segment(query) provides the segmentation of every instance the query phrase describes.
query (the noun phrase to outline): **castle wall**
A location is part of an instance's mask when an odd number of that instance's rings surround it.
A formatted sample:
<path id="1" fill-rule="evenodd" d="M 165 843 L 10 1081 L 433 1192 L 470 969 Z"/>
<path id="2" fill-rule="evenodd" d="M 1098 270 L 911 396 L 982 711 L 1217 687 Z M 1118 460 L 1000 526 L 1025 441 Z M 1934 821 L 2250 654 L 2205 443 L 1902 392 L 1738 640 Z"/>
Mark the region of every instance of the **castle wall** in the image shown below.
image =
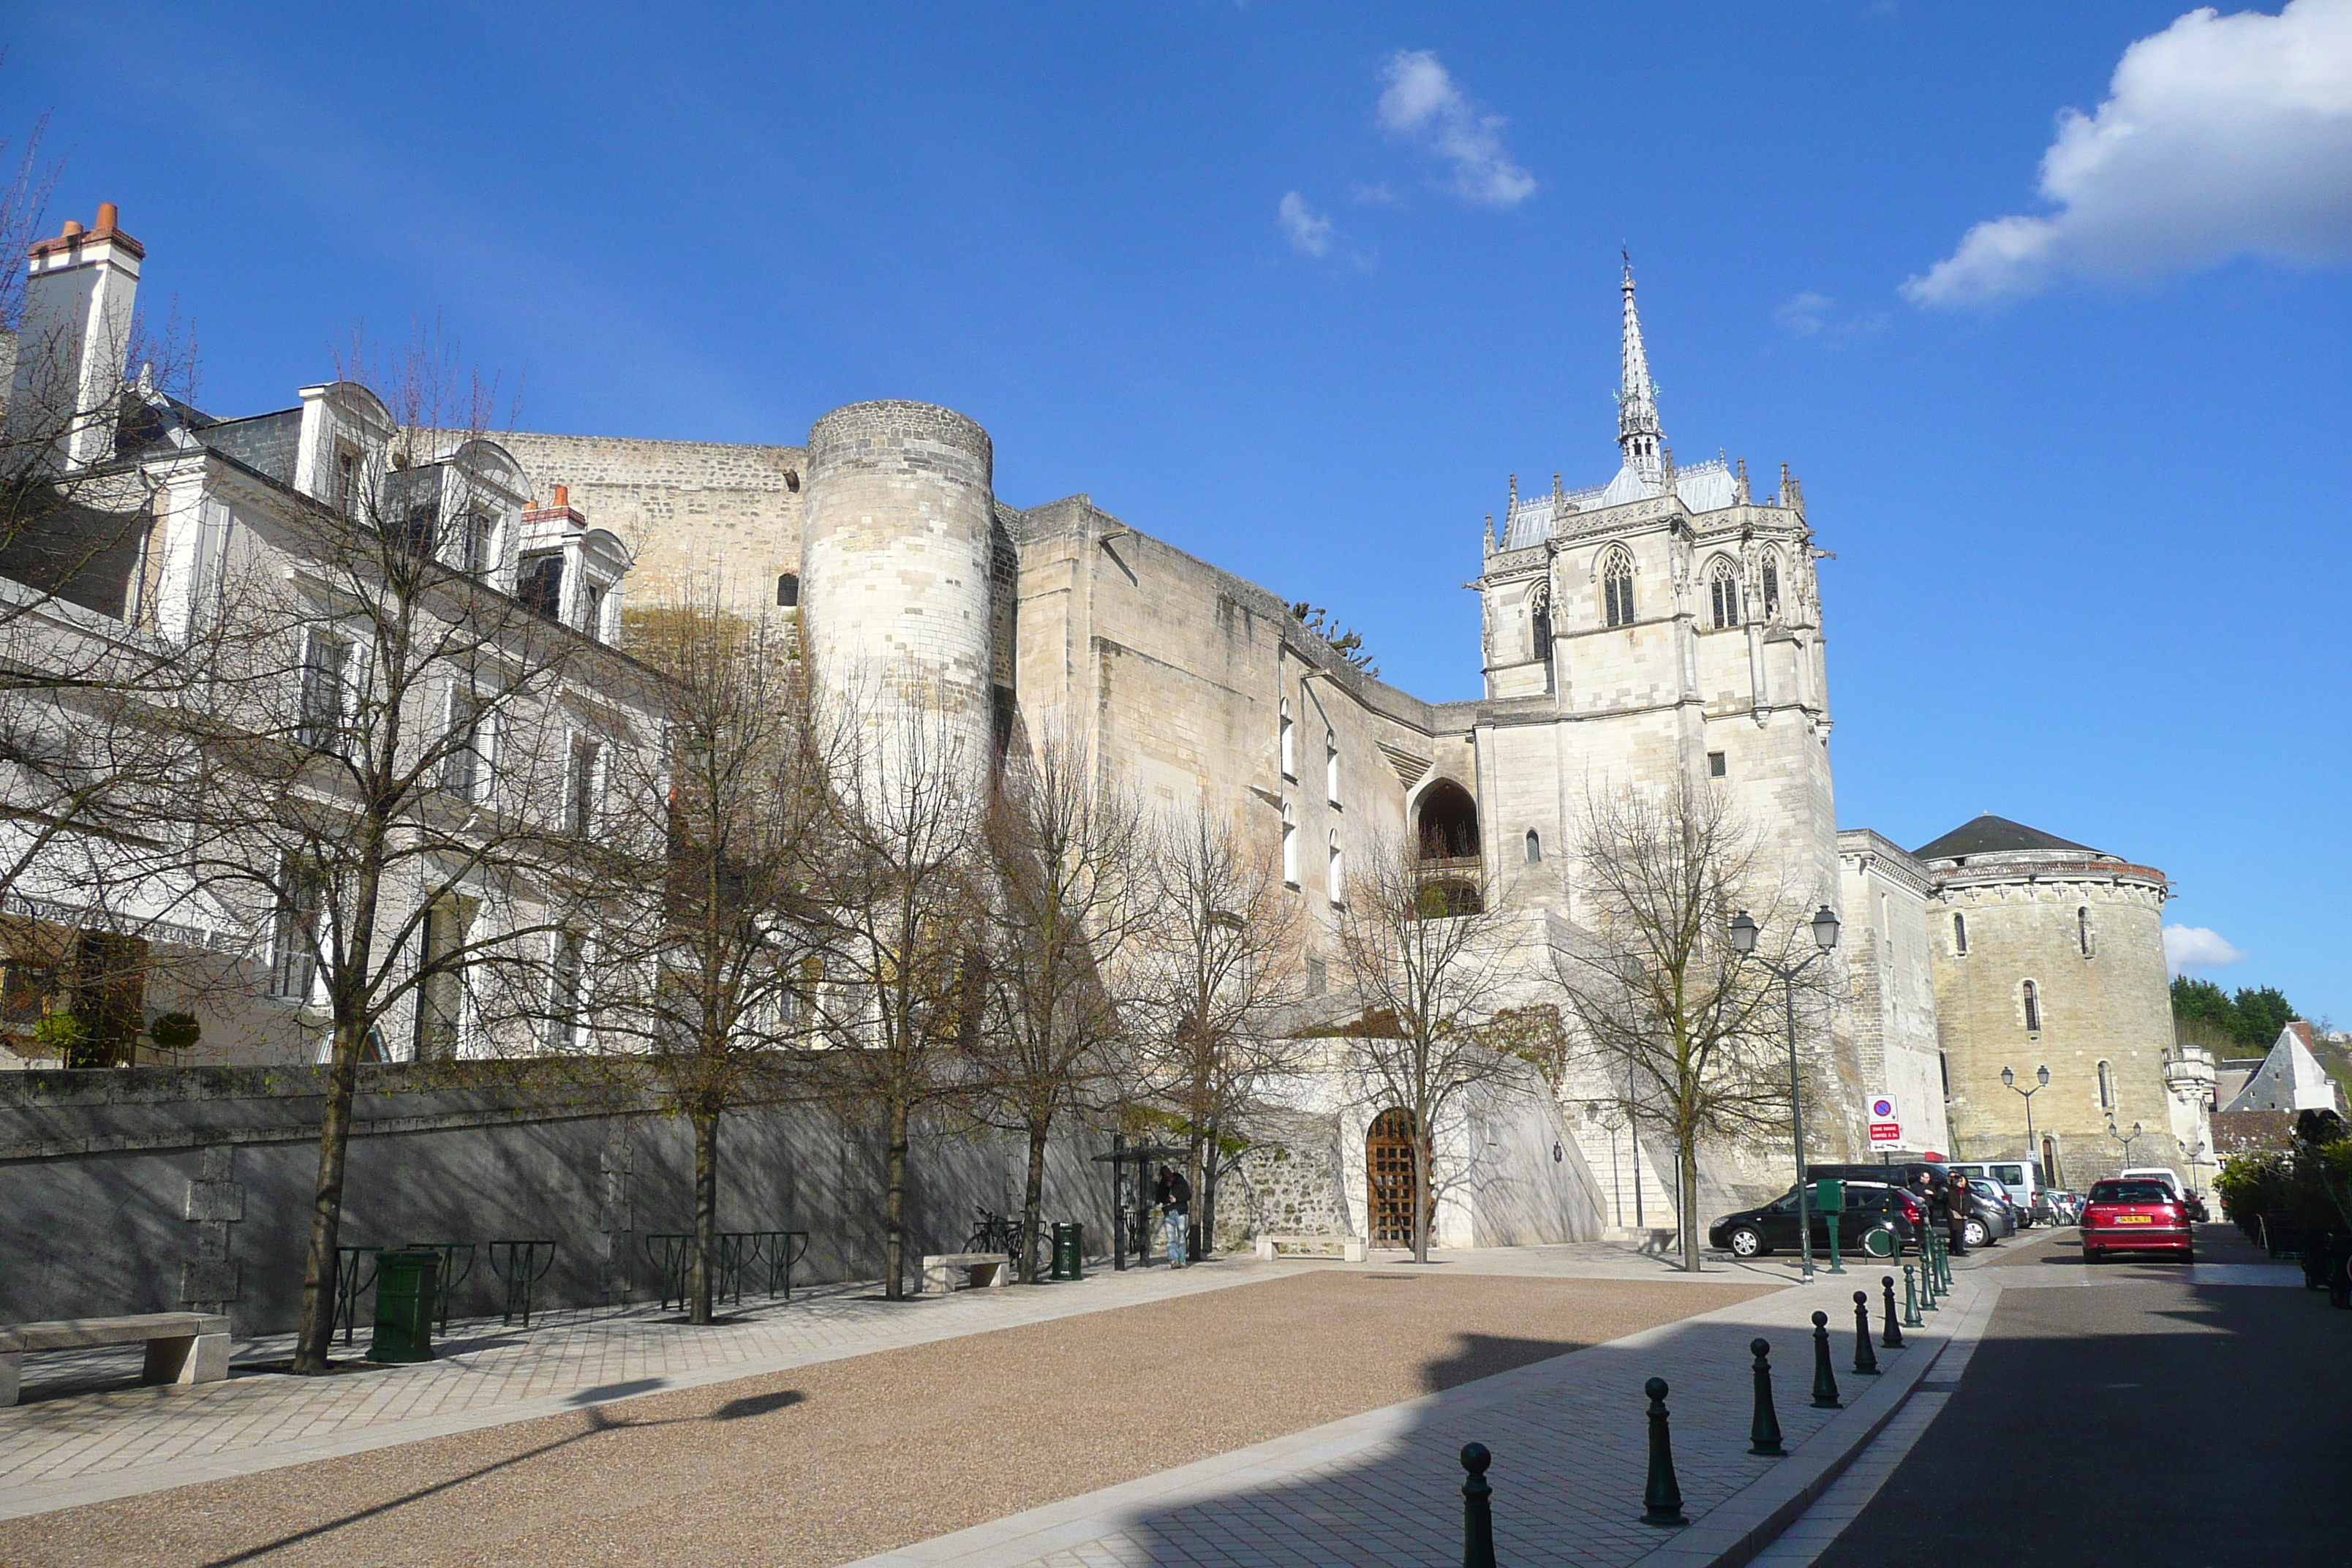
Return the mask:
<path id="1" fill-rule="evenodd" d="M 1843 924 L 1840 940 L 1861 1093 L 1864 1100 L 1883 1095 L 1892 1099 L 1903 1138 L 1885 1149 L 1899 1153 L 1948 1152 L 1951 1147 L 1941 1082 L 1931 918 L 1932 882 L 1901 849 L 1865 829 L 1854 829 L 1840 834 Z"/>

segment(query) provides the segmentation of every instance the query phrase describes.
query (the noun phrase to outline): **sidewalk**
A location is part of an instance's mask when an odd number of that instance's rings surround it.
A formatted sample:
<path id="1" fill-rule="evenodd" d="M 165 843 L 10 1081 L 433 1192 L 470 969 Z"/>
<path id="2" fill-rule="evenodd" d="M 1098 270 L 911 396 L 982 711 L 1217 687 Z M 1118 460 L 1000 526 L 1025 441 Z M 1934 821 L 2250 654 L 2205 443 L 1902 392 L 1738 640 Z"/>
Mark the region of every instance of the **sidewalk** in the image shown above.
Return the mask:
<path id="1" fill-rule="evenodd" d="M 1879 1274 L 1850 1271 L 1592 1348 L 863 1560 L 853 1568 L 1122 1568 L 1178 1563 L 1210 1568 L 1448 1563 L 1462 1554 L 1459 1448 L 1473 1440 L 1489 1447 L 1497 1555 L 1506 1563 L 1740 1564 L 1803 1511 L 1897 1412 L 1953 1335 L 1980 1324 L 2000 1289 L 1968 1271 L 1940 1310 L 1899 1350 L 1879 1349 L 1880 1376 L 1853 1375 L 1853 1290 L 1870 1285 L 1876 1329 Z M 1667 1531 L 1641 1524 L 1648 1435 L 1642 1383 L 1654 1374 L 1669 1379 L 1675 1461 L 1690 1526 Z M 1772 1342 L 1777 1409 L 1790 1457 L 1774 1460 L 1747 1454 L 1752 1396 L 1748 1341 L 1759 1335 Z M 1811 1312 L 1831 1313 L 1832 1360 L 1846 1407 L 1833 1412 L 1810 1406 Z"/>
<path id="2" fill-rule="evenodd" d="M 1 1520 L 572 1411 L 658 1391 L 682 1389 L 885 1350 L 1275 1279 L 1319 1266 L 1304 1260 L 1263 1264 L 1237 1259 L 1174 1273 L 1163 1268 L 1089 1273 L 1087 1280 L 1042 1288 L 967 1290 L 897 1304 L 881 1301 L 876 1282 L 796 1289 L 791 1302 L 748 1298 L 718 1326 L 689 1328 L 677 1312 L 649 1306 L 537 1313 L 528 1330 L 489 1319 L 454 1321 L 433 1363 L 306 1377 L 239 1372 L 238 1367 L 290 1356 L 291 1335 L 238 1339 L 228 1382 L 180 1387 L 138 1386 L 43 1398 L 44 1391 L 88 1384 L 110 1366 L 124 1380 L 136 1378 L 141 1351 L 27 1357 L 24 1404 L 0 1411 Z M 364 1326 L 350 1347 L 335 1342 L 337 1359 L 364 1355 L 368 1336 Z"/>

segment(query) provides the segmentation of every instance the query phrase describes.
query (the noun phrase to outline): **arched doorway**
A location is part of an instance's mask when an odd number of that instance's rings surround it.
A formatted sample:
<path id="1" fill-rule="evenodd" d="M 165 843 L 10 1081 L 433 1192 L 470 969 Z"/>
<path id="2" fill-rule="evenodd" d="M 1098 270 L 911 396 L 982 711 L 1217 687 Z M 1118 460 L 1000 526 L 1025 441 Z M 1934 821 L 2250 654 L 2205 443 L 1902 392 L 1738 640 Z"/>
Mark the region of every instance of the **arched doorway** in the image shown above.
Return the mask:
<path id="1" fill-rule="evenodd" d="M 1417 836 L 1421 855 L 1424 861 L 1475 860 L 1481 852 L 1477 805 L 1465 788 L 1453 780 L 1441 778 L 1432 783 L 1420 798 L 1416 807 Z"/>
<path id="2" fill-rule="evenodd" d="M 1412 1206 L 1417 1155 L 1414 1119 L 1411 1111 L 1402 1107 L 1386 1110 L 1372 1123 L 1367 1134 L 1368 1225 L 1372 1246 L 1411 1247 L 1412 1243 Z"/>

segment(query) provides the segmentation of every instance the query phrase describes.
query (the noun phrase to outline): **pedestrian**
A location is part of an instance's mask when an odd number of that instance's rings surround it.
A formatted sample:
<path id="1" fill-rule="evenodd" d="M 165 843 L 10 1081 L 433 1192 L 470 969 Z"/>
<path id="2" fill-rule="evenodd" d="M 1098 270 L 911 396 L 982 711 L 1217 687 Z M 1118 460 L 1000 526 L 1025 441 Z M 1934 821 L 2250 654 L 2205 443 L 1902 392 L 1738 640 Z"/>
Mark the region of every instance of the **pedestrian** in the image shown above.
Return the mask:
<path id="1" fill-rule="evenodd" d="M 1165 1227 L 1167 1258 L 1171 1268 L 1180 1268 L 1187 1266 L 1189 1211 L 1192 1194 L 1190 1184 L 1182 1173 L 1162 1165 L 1154 1195 L 1161 1205 Z"/>
<path id="2" fill-rule="evenodd" d="M 1950 1178 L 1950 1252 L 1955 1257 L 1966 1256 L 1969 1252 L 1965 1243 L 1966 1225 L 1971 1201 L 1969 1178 L 1956 1172 Z"/>

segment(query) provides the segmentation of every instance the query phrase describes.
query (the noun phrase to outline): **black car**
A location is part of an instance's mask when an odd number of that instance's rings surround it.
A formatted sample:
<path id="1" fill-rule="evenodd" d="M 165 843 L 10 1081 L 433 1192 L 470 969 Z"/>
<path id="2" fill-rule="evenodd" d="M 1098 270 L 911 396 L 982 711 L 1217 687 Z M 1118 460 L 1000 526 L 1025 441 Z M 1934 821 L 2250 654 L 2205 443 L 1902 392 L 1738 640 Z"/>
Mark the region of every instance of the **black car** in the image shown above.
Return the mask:
<path id="1" fill-rule="evenodd" d="M 1840 1251 L 1850 1256 L 1865 1256 L 1864 1235 L 1874 1230 L 1892 1231 L 1896 1249 L 1913 1243 L 1922 1209 L 1911 1195 L 1884 1184 L 1847 1182 L 1844 1186 L 1844 1208 L 1840 1220 Z M 1709 1228 L 1709 1245 L 1743 1258 L 1799 1247 L 1796 1192 L 1794 1188 L 1771 1203 L 1719 1218 Z M 1819 1183 L 1807 1184 L 1807 1202 L 1815 1252 L 1826 1256 L 1830 1241 L 1827 1224 L 1815 1201 Z"/>

